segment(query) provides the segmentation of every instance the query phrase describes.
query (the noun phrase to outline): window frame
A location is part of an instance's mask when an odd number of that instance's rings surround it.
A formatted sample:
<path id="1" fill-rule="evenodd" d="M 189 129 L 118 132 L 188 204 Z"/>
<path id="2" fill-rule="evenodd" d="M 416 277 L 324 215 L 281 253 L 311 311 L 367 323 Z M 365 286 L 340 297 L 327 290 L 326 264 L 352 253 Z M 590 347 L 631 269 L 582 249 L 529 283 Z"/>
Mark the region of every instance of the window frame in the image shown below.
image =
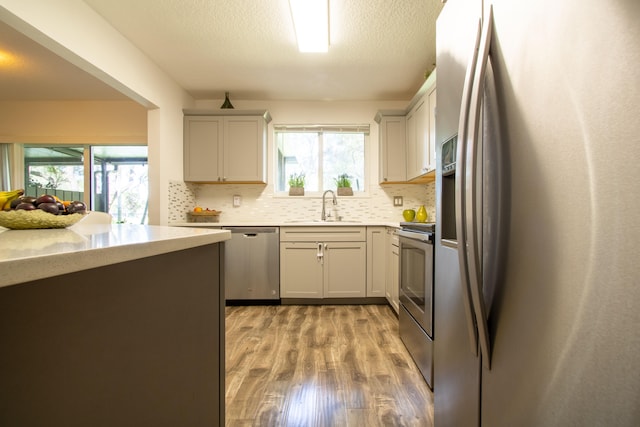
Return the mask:
<path id="1" fill-rule="evenodd" d="M 353 187 L 353 196 L 343 196 L 353 198 L 366 197 L 370 197 L 369 187 L 370 185 L 370 173 L 369 168 L 371 148 L 370 147 L 370 124 L 344 124 L 340 125 L 322 124 L 290 125 L 292 124 L 277 124 L 273 126 L 273 187 L 273 193 L 275 197 L 290 197 L 287 189 L 283 190 L 278 189 L 280 180 L 283 179 L 285 184 L 289 177 L 281 177 L 281 160 L 279 155 L 278 142 L 278 134 L 287 132 L 298 133 L 306 132 L 319 134 L 317 167 L 319 184 L 322 185 L 322 179 L 324 176 L 324 168 L 322 155 L 325 133 L 362 133 L 364 138 L 363 145 L 363 171 L 364 183 L 361 190 L 357 190 Z M 309 191 L 306 187 L 304 196 L 296 196 L 296 198 L 317 198 L 322 197 L 323 193 L 328 190 L 336 191 L 334 187 L 315 191 Z"/>
<path id="2" fill-rule="evenodd" d="M 26 149 L 31 148 L 43 148 L 57 150 L 78 150 L 78 154 L 81 154 L 82 159 L 83 179 L 83 202 L 92 210 L 100 210 L 96 208 L 97 200 L 94 199 L 94 192 L 97 188 L 96 175 L 100 174 L 104 171 L 96 171 L 95 155 L 94 151 L 99 148 L 108 147 L 118 148 L 119 147 L 145 147 L 147 150 L 146 162 L 147 174 L 149 165 L 148 158 L 148 146 L 145 144 L 92 144 L 72 143 L 62 144 L 54 143 L 50 144 L 42 143 L 29 143 L 27 144 L 21 144 L 20 154 L 22 166 L 22 180 L 26 189 L 29 184 L 29 167 L 30 163 L 26 161 Z M 147 194 L 147 204 L 145 220 L 147 224 L 149 220 L 148 211 L 148 205 L 149 195 Z M 147 177 L 147 188 L 149 188 L 148 175 Z M 124 162 L 121 164 L 126 164 L 130 162 Z"/>

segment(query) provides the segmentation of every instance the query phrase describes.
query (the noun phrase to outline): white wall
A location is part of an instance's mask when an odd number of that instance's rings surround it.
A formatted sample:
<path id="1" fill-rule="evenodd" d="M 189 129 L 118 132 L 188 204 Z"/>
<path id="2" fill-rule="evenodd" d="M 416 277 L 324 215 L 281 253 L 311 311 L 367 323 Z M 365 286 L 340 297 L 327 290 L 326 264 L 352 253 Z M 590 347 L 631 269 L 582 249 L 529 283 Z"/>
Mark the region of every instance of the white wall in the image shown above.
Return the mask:
<path id="1" fill-rule="evenodd" d="M 148 119 L 149 179 L 150 183 L 149 216 L 150 224 L 166 224 L 168 216 L 168 187 L 171 180 L 182 179 L 182 108 L 192 107 L 194 100 L 141 52 L 87 5 L 79 0 L 0 0 L 0 19 L 37 41 L 64 58 L 116 88 L 149 109 Z"/>
<path id="2" fill-rule="evenodd" d="M 147 143 L 147 109 L 134 101 L 0 101 L 0 142 L 13 143 L 76 144 L 109 144 L 138 145 Z"/>

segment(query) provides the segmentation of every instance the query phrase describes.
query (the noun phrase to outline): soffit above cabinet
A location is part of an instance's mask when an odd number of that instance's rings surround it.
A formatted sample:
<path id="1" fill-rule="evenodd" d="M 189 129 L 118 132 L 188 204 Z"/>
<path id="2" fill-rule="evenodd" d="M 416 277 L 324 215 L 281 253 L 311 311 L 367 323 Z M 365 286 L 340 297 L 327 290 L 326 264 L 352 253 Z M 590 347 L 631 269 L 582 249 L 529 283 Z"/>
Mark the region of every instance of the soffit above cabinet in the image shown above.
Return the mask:
<path id="1" fill-rule="evenodd" d="M 272 119 L 269 112 L 266 110 L 247 110 L 225 109 L 212 109 L 208 110 L 198 109 L 183 109 L 183 114 L 186 116 L 249 116 L 256 117 L 258 116 L 263 117 L 266 122 L 267 123 L 271 122 Z"/>
<path id="2" fill-rule="evenodd" d="M 417 103 L 429 92 L 431 92 L 431 89 L 436 86 L 437 81 L 436 78 L 436 70 L 434 70 L 424 82 L 420 88 L 413 97 L 407 106 L 405 110 L 379 110 L 376 115 L 374 119 L 377 123 L 380 123 L 382 116 L 406 116 Z"/>

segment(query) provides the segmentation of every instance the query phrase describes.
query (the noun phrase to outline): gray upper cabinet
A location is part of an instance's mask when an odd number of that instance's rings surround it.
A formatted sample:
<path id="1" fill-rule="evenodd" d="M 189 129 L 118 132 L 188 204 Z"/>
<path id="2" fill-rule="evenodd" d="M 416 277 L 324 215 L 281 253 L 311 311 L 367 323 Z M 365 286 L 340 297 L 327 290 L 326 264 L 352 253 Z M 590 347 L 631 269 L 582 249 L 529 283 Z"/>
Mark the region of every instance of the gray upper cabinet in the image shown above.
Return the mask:
<path id="1" fill-rule="evenodd" d="M 379 182 L 382 184 L 386 183 L 403 182 L 407 181 L 406 152 L 406 119 L 404 111 L 380 111 L 375 119 L 379 124 Z"/>
<path id="2" fill-rule="evenodd" d="M 425 95 L 422 102 L 416 111 L 417 121 L 416 125 L 417 129 L 416 141 L 417 147 L 417 154 L 416 158 L 417 162 L 416 168 L 417 176 L 424 174 L 429 171 L 429 156 L 430 152 L 429 129 L 429 121 L 428 96 Z"/>
<path id="3" fill-rule="evenodd" d="M 406 110 L 382 110 L 377 113 L 375 119 L 379 126 L 379 180 L 381 184 L 414 182 L 418 183 L 431 181 L 435 178 L 436 152 L 435 132 L 436 96 L 436 72 L 434 71 L 424 83 L 409 104 Z"/>
<path id="4" fill-rule="evenodd" d="M 424 87 L 426 90 L 413 106 L 407 115 L 407 139 L 406 143 L 407 161 L 407 178 L 409 181 L 421 177 L 435 169 L 435 92 L 436 94 L 435 81 L 432 83 L 428 80 Z"/>
<path id="5" fill-rule="evenodd" d="M 184 177 L 185 181 L 203 182 L 212 181 L 218 181 L 222 174 L 222 148 L 223 128 L 222 117 L 196 116 L 198 117 L 185 116 L 184 121 Z"/>
<path id="6" fill-rule="evenodd" d="M 429 145 L 430 151 L 429 155 L 428 170 L 436 170 L 436 148 L 437 144 L 436 139 L 436 125 L 436 90 L 435 85 L 431 91 L 428 95 L 429 121 Z"/>
<path id="7" fill-rule="evenodd" d="M 266 183 L 266 163 L 267 125 L 271 119 L 267 111 L 218 110 L 214 111 L 184 110 L 184 180 L 188 182 L 231 183 Z"/>

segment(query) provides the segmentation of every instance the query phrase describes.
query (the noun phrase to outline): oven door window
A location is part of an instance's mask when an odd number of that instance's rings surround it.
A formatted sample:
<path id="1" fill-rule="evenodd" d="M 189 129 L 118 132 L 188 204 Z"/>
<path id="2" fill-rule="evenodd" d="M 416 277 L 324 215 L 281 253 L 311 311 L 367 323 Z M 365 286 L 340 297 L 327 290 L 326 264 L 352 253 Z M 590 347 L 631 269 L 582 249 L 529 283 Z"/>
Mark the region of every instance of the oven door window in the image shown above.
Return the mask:
<path id="1" fill-rule="evenodd" d="M 400 258 L 402 261 L 401 288 L 405 295 L 416 305 L 421 308 L 425 308 L 425 255 L 424 250 L 410 244 L 405 243 L 402 247 L 402 253 Z"/>
<path id="2" fill-rule="evenodd" d="M 422 327 L 429 336 L 432 337 L 432 291 L 433 245 L 418 241 L 401 237 L 400 242 L 400 301 Z"/>

